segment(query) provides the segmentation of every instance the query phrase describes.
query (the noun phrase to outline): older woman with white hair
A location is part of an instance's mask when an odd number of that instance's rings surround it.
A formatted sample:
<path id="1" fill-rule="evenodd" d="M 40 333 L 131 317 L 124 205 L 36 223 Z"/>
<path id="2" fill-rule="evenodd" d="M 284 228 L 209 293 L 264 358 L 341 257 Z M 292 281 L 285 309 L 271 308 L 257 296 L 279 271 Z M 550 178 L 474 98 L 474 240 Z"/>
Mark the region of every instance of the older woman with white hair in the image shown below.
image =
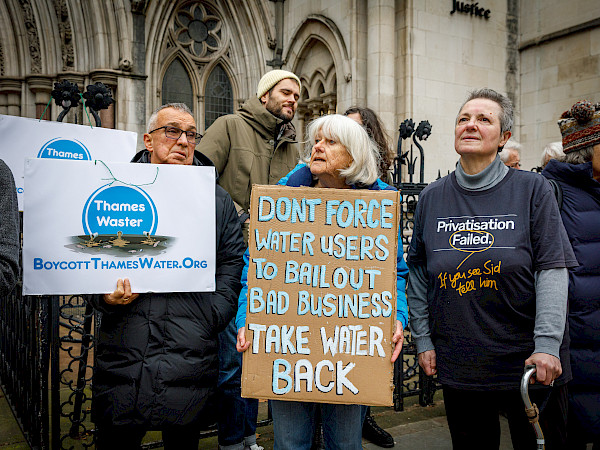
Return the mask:
<path id="1" fill-rule="evenodd" d="M 379 151 L 363 127 L 350 118 L 340 115 L 327 115 L 314 120 L 308 127 L 308 142 L 300 157 L 301 163 L 283 181 L 284 185 L 293 187 L 308 186 L 323 188 L 389 190 L 396 189 L 379 180 Z M 327 449 L 357 450 L 362 448 L 361 439 L 364 412 L 359 405 L 327 404 L 271 400 L 276 450 L 293 449 L 310 449 L 318 409 L 322 416 L 324 442 Z M 405 293 L 405 280 L 408 270 L 401 251 L 397 257 L 397 318 L 395 330 L 392 337 L 395 347 L 392 357 L 392 362 L 397 359 L 402 347 L 404 329 L 407 323 L 407 309 Z M 246 266 L 242 275 L 243 288 L 239 298 L 236 322 L 238 330 L 237 350 L 241 352 L 246 351 L 250 344 L 245 337 L 245 328 L 247 293 L 247 274 L 249 257 L 247 251 L 244 256 Z"/>

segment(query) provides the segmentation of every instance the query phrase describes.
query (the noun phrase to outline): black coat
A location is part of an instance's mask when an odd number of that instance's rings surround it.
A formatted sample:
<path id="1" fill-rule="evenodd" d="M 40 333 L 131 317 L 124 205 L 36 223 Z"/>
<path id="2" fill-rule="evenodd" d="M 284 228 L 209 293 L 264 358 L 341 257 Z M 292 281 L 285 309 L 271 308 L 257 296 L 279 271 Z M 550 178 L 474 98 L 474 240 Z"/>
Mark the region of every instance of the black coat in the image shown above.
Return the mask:
<path id="1" fill-rule="evenodd" d="M 562 192 L 561 217 L 580 266 L 569 271 L 569 319 L 571 364 L 573 379 L 569 385 L 569 414 L 577 419 L 579 426 L 595 439 L 600 438 L 600 232 L 600 183 L 593 179 L 592 163 L 573 165 L 551 160 L 543 171 L 543 175 L 558 182 Z"/>
<path id="2" fill-rule="evenodd" d="M 140 425 L 150 428 L 160 428 L 166 425 L 183 425 L 198 421 L 202 423 L 215 423 L 211 417 L 214 391 L 218 377 L 217 336 L 231 320 L 237 307 L 244 248 L 239 220 L 232 199 L 220 186 L 216 185 L 216 292 L 160 293 L 143 294 L 129 305 L 107 305 L 99 295 L 91 301 L 102 313 L 96 353 L 96 365 L 93 383 L 93 420 L 100 425 Z M 193 165 L 212 165 L 209 159 L 196 152 Z M 142 151 L 134 157 L 133 162 L 149 162 L 148 151 Z"/>

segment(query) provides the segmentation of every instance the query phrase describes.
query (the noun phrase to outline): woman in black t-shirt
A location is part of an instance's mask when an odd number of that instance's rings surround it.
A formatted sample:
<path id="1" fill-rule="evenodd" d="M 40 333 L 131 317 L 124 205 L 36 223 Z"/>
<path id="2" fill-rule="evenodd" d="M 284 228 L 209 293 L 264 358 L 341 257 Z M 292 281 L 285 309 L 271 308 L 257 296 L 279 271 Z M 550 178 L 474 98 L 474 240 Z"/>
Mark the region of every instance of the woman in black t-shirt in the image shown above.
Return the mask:
<path id="1" fill-rule="evenodd" d="M 499 446 L 499 410 L 507 412 L 514 448 L 535 448 L 535 435 L 527 420 L 519 394 L 519 381 L 525 364 L 536 364 L 536 380 L 547 387 L 558 379 L 563 387 L 553 389 L 542 417 L 542 426 L 546 425 L 549 447 L 564 442 L 566 390 L 563 383 L 569 379 L 568 362 L 559 360 L 559 350 L 564 332 L 568 278 L 567 268 L 577 264 L 565 233 L 551 189 L 545 180 L 537 174 L 510 169 L 501 162 L 498 154 L 511 136 L 513 110 L 509 99 L 489 88 L 473 91 L 460 110 L 455 125 L 455 150 L 461 156 L 455 171 L 427 187 L 420 196 L 415 217 L 415 227 L 409 251 L 409 286 L 407 291 L 411 331 L 417 346 L 419 363 L 427 375 L 437 374 L 443 386 L 446 411 L 454 448 L 471 448 L 485 442 L 493 449 Z"/>

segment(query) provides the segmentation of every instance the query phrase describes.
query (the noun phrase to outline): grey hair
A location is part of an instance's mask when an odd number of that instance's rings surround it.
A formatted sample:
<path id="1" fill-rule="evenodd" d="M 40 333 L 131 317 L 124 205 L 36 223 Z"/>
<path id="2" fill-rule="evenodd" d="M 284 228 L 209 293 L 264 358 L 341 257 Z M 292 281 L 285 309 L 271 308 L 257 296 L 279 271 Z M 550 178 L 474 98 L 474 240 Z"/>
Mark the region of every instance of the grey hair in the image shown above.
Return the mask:
<path id="1" fill-rule="evenodd" d="M 593 146 L 588 146 L 578 150 L 574 151 L 564 154 L 564 156 L 556 159 L 563 162 L 576 165 L 579 164 L 583 164 L 593 160 L 594 153 Z"/>
<path id="2" fill-rule="evenodd" d="M 379 178 L 379 153 L 377 145 L 368 135 L 365 129 L 355 121 L 345 116 L 337 114 L 321 116 L 313 121 L 308 125 L 307 131 L 308 139 L 305 146 L 300 152 L 300 161 L 309 165 L 313 146 L 316 140 L 316 136 L 320 132 L 322 137 L 333 140 L 341 144 L 351 156 L 353 161 L 348 168 L 339 171 L 340 176 L 345 178 L 346 184 L 367 186 L 372 184 Z"/>
<path id="3" fill-rule="evenodd" d="M 515 141 L 516 140 L 509 139 L 505 145 L 500 153 L 500 158 L 504 164 L 505 163 L 507 162 L 510 156 L 509 152 L 505 151 L 508 150 L 515 150 L 519 155 L 521 154 L 522 146 L 519 142 Z"/>
<path id="4" fill-rule="evenodd" d="M 190 108 L 184 103 L 168 103 L 158 107 L 158 108 L 154 110 L 148 121 L 147 132 L 153 131 L 156 127 L 158 113 L 162 110 L 168 108 L 172 108 L 181 112 L 189 114 L 193 117 L 193 114 Z"/>
<path id="5" fill-rule="evenodd" d="M 458 115 L 468 101 L 479 99 L 485 99 L 492 100 L 500 106 L 501 112 L 500 117 L 501 133 L 512 130 L 514 118 L 514 112 L 512 103 L 508 97 L 492 89 L 486 88 L 482 88 L 470 92 L 466 100 L 459 109 Z"/>
<path id="6" fill-rule="evenodd" d="M 562 141 L 553 142 L 548 144 L 543 150 L 541 158 L 541 164 L 543 168 L 547 165 L 546 158 L 553 159 L 560 159 L 565 156 L 562 145 Z"/>

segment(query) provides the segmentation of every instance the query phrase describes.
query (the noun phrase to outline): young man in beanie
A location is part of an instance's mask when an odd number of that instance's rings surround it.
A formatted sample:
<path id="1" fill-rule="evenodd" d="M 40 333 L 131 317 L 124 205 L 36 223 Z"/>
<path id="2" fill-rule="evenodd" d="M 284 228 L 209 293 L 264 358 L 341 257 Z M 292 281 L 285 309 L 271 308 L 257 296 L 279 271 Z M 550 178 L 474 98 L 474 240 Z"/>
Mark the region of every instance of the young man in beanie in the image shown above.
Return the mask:
<path id="1" fill-rule="evenodd" d="M 296 143 L 296 132 L 291 122 L 295 114 L 301 86 L 299 78 L 291 72 L 283 70 L 272 70 L 264 75 L 258 83 L 257 95 L 247 100 L 237 113 L 220 117 L 207 130 L 199 146 L 199 151 L 209 157 L 214 163 L 219 174 L 219 183 L 231 196 L 236 204 L 241 223 L 245 224 L 244 235 L 247 240 L 247 223 L 251 188 L 252 184 L 275 184 L 295 167 L 298 161 L 298 149 Z"/>
<path id="2" fill-rule="evenodd" d="M 564 156 L 549 161 L 542 174 L 559 185 L 562 200 L 560 210 L 563 222 L 579 264 L 569 272 L 569 310 L 568 317 L 572 378 L 568 388 L 567 449 L 586 449 L 586 443 L 593 442 L 596 449 L 600 446 L 600 349 L 600 233 L 600 134 L 600 103 L 592 104 L 586 101 L 580 101 L 562 115 L 558 122 L 562 136 Z"/>
<path id="3" fill-rule="evenodd" d="M 299 78 L 291 72 L 283 70 L 272 70 L 264 75 L 258 83 L 256 97 L 250 98 L 237 113 L 220 117 L 207 130 L 199 146 L 199 151 L 210 158 L 216 166 L 219 176 L 218 182 L 231 196 L 234 200 L 246 242 L 248 238 L 250 196 L 252 184 L 275 184 L 295 167 L 298 161 L 295 129 L 291 123 L 296 111 L 301 85 Z M 241 398 L 241 355 L 236 350 L 237 329 L 233 320 L 219 336 L 219 353 L 220 371 L 219 375 L 220 407 L 218 416 L 220 448 L 227 450 L 262 449 L 256 442 L 255 433 L 258 404 L 257 400 Z"/>

